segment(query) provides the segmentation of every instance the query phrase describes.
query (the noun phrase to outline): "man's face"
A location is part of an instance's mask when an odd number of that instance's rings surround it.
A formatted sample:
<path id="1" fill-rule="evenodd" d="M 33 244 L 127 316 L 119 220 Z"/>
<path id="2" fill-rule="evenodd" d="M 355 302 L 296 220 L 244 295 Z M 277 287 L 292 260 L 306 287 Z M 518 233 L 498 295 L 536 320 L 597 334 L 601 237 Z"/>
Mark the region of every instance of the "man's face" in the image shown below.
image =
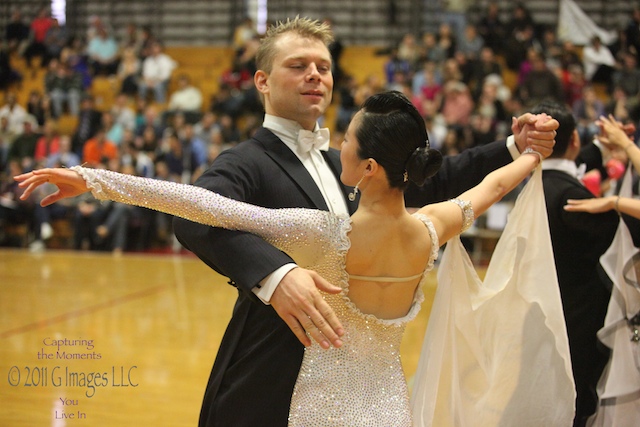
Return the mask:
<path id="1" fill-rule="evenodd" d="M 283 34 L 276 43 L 279 51 L 274 58 L 270 75 L 260 69 L 256 74 L 255 81 L 257 89 L 265 96 L 265 113 L 299 122 L 305 129 L 311 130 L 319 117 L 323 114 L 331 102 L 333 86 L 333 77 L 331 71 L 331 56 L 326 46 L 319 40 L 301 37 L 293 33 Z"/>

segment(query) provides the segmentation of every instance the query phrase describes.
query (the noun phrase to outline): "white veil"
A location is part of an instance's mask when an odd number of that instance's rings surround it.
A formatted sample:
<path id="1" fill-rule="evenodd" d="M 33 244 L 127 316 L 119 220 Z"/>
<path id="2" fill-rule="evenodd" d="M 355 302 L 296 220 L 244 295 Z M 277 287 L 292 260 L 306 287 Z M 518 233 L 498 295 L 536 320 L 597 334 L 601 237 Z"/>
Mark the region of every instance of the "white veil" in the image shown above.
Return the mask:
<path id="1" fill-rule="evenodd" d="M 511 427 L 570 426 L 574 417 L 575 393 L 566 331 L 550 238 L 542 181 L 542 169 L 538 167 L 518 198 L 490 262 L 484 283 L 479 278 L 458 236 L 448 242 L 438 270 L 438 286 L 415 378 L 411 402 L 415 427 L 475 427 L 500 426 Z"/>

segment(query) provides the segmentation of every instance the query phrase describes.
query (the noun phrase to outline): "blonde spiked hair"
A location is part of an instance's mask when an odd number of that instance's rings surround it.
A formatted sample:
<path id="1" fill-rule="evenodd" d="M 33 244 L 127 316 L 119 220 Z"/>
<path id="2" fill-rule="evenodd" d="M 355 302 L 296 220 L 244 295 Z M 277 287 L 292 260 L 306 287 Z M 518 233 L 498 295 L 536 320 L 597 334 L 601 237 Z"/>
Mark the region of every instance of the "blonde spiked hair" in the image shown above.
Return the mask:
<path id="1" fill-rule="evenodd" d="M 293 19 L 288 19 L 270 27 L 267 31 L 256 53 L 256 63 L 257 69 L 265 71 L 267 73 L 271 73 L 274 59 L 278 52 L 276 45 L 277 40 L 284 34 L 291 33 L 295 33 L 303 37 L 311 39 L 315 39 L 323 42 L 327 47 L 334 39 L 330 26 L 326 23 L 304 17 L 297 16 Z"/>

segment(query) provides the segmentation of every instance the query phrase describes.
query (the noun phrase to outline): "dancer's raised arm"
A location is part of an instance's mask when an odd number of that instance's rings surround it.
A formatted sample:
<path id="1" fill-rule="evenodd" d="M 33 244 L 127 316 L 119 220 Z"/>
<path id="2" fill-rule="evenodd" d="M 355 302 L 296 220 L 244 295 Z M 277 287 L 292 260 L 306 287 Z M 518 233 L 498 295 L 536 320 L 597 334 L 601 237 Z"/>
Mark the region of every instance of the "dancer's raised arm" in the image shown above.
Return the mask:
<path id="1" fill-rule="evenodd" d="M 522 154 L 519 158 L 487 175 L 481 183 L 457 197 L 457 203 L 443 202 L 423 207 L 419 212 L 428 216 L 432 219 L 440 240 L 441 245 L 468 227 L 474 218 L 485 212 L 490 206 L 499 201 L 527 177 L 543 158 L 541 154 L 530 149 Z M 553 119 L 544 113 L 537 118 L 542 123 Z M 459 212 L 462 207 L 463 215 Z"/>
<path id="2" fill-rule="evenodd" d="M 21 198 L 27 199 L 38 186 L 49 183 L 58 187 L 57 191 L 43 198 L 41 205 L 46 206 L 65 198 L 71 198 L 90 191 L 98 200 L 109 200 L 156 210 L 203 224 L 233 230 L 242 230 L 258 235 L 285 252 L 289 252 L 296 241 L 311 241 L 315 245 L 321 245 L 327 242 L 326 236 L 309 226 L 309 215 L 316 215 L 324 221 L 333 221 L 338 219 L 328 212 L 305 209 L 305 215 L 301 214 L 301 209 L 269 209 L 230 199 L 200 187 L 118 173 L 113 171 L 81 167 L 77 166 L 69 169 L 57 168 L 35 170 L 15 177 L 21 187 L 27 187 Z M 291 237 L 284 240 L 283 234 Z"/>

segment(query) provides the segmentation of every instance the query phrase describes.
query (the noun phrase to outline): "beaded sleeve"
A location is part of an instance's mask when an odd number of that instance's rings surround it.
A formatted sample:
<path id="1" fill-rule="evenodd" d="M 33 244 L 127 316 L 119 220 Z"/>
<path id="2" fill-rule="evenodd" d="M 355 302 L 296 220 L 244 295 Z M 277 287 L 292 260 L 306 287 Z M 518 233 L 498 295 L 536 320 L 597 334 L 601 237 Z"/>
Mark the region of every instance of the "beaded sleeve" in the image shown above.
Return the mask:
<path id="1" fill-rule="evenodd" d="M 77 166 L 71 168 L 83 178 L 94 197 L 100 200 L 108 200 L 147 208 L 163 212 L 205 225 L 249 232 L 259 236 L 280 249 L 288 253 L 292 250 L 299 252 L 301 247 L 315 247 L 321 250 L 331 244 L 330 239 L 335 236 L 331 232 L 339 218 L 328 212 L 310 209 L 289 208 L 279 209 L 269 209 L 234 200 L 200 187 L 153 179 L 132 176 L 111 171 L 87 168 Z"/>
<path id="2" fill-rule="evenodd" d="M 459 199 L 450 199 L 449 202 L 455 203 L 460 207 L 462 216 L 462 225 L 460 233 L 462 233 L 471 227 L 475 219 L 473 209 L 470 201 L 463 200 Z"/>

